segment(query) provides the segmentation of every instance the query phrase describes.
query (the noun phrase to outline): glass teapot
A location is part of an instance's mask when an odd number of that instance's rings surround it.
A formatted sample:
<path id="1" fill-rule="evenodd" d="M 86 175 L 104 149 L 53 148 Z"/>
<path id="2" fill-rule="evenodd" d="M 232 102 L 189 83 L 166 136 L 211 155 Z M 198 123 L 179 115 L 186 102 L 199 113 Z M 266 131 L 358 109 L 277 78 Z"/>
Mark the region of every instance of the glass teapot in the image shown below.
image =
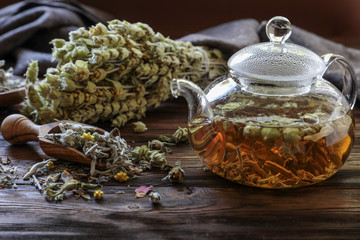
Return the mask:
<path id="1" fill-rule="evenodd" d="M 294 188 L 318 183 L 330 177 L 342 167 L 349 155 L 354 141 L 355 130 L 352 109 L 356 101 L 357 89 L 356 76 L 351 66 L 342 56 L 327 53 L 321 57 L 308 49 L 291 43 L 285 43 L 292 31 L 290 21 L 283 17 L 274 17 L 267 23 L 266 32 L 271 42 L 257 44 L 246 47 L 234 54 L 228 61 L 229 74 L 216 79 L 202 91 L 195 83 L 182 79 L 174 79 L 171 83 L 171 90 L 174 97 L 183 96 L 187 100 L 189 108 L 189 119 L 188 123 L 189 141 L 203 163 L 213 172 L 229 180 L 246 185 L 264 188 Z M 322 77 L 328 68 L 334 61 L 344 69 L 342 92 Z"/>

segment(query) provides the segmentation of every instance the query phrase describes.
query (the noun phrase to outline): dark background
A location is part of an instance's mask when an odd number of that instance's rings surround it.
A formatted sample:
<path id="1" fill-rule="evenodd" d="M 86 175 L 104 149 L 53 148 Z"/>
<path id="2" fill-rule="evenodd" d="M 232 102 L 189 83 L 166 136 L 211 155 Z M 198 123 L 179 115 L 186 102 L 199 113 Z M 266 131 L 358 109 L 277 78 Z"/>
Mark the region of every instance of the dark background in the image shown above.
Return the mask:
<path id="1" fill-rule="evenodd" d="M 250 0 L 178 0 L 176 1 L 164 0 L 81 0 L 79 1 L 90 6 L 104 10 L 120 20 L 124 19 L 130 22 L 136 22 L 138 21 L 148 23 L 155 31 L 159 31 L 165 35 L 175 39 L 187 34 L 191 33 L 229 21 L 242 18 L 254 18 L 260 21 L 269 19 L 274 16 L 279 15 L 287 17 L 293 24 L 320 35 L 333 40 L 341 39 L 342 42 L 352 44 L 360 39 L 360 0 Z M 16 2 L 16 0 L 0 0 L 0 8 Z"/>

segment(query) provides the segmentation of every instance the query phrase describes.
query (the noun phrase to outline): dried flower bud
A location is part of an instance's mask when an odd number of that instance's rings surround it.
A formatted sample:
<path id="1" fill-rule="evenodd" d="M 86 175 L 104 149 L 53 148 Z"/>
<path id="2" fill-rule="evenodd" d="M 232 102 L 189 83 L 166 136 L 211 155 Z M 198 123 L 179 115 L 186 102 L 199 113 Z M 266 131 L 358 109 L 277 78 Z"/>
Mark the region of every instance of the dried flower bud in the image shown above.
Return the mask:
<path id="1" fill-rule="evenodd" d="M 129 178 L 129 176 L 124 172 L 121 171 L 119 172 L 115 175 L 114 174 L 114 179 L 120 182 L 123 182 L 128 180 Z"/>
<path id="2" fill-rule="evenodd" d="M 94 198 L 98 200 L 101 199 L 102 199 L 102 198 L 104 194 L 104 192 L 100 190 L 95 190 L 94 193 Z"/>
<path id="3" fill-rule="evenodd" d="M 189 141 L 188 140 L 188 130 L 187 128 L 183 128 L 179 127 L 177 131 L 175 132 L 173 136 L 175 140 L 176 143 L 185 142 Z"/>
<path id="4" fill-rule="evenodd" d="M 81 140 L 88 141 L 95 141 L 95 137 L 93 136 L 92 135 L 90 132 L 86 132 L 88 133 L 83 133 L 80 137 Z"/>
<path id="5" fill-rule="evenodd" d="M 163 150 L 164 144 L 164 143 L 160 141 L 155 139 L 148 143 L 148 148 L 149 146 L 150 150 L 159 150 L 159 151 Z"/>
<path id="6" fill-rule="evenodd" d="M 149 199 L 151 203 L 155 205 L 158 204 L 159 204 L 159 203 L 161 199 L 161 197 L 159 193 L 157 192 L 152 192 L 148 194 Z"/>
<path id="7" fill-rule="evenodd" d="M 38 80 L 37 75 L 38 77 L 38 62 L 36 61 L 32 61 L 29 65 L 25 74 L 27 81 L 28 82 L 34 83 Z"/>
<path id="8" fill-rule="evenodd" d="M 107 28 L 104 24 L 100 23 L 99 22 L 96 26 L 92 26 L 89 30 L 89 32 L 93 35 L 103 35 L 108 33 L 108 29 Z"/>
<path id="9" fill-rule="evenodd" d="M 25 86 L 26 93 L 28 97 L 27 101 L 37 110 L 39 110 L 44 104 L 42 99 L 36 90 L 34 85 L 32 83 L 28 83 L 26 87 Z"/>
<path id="10" fill-rule="evenodd" d="M 148 130 L 148 129 L 144 123 L 140 121 L 135 122 L 133 123 L 134 127 L 134 129 L 133 127 L 134 132 L 138 133 L 142 133 Z"/>
<path id="11" fill-rule="evenodd" d="M 84 27 L 81 27 L 77 29 L 77 30 L 69 32 L 69 37 L 70 41 L 74 42 L 76 40 L 80 38 L 88 38 L 90 37 L 90 33 L 86 30 L 85 29 Z"/>
<path id="12" fill-rule="evenodd" d="M 149 150 L 149 148 L 147 146 L 143 145 L 142 146 L 138 146 L 134 148 L 131 152 L 133 157 L 134 158 L 138 161 L 144 160 L 150 163 L 152 167 L 156 167 L 163 168 L 166 166 L 167 162 L 164 153 L 160 153 L 159 151 L 155 150 Z"/>
<path id="13" fill-rule="evenodd" d="M 52 169 L 56 166 L 54 166 L 54 162 L 52 161 L 48 161 L 46 165 L 48 169 Z"/>
<path id="14" fill-rule="evenodd" d="M 171 169 L 166 177 L 161 180 L 164 181 L 167 179 L 168 179 L 173 183 L 181 183 L 183 181 L 185 173 L 183 169 L 181 168 L 180 163 L 181 165 L 180 161 L 177 161 L 172 169 Z"/>

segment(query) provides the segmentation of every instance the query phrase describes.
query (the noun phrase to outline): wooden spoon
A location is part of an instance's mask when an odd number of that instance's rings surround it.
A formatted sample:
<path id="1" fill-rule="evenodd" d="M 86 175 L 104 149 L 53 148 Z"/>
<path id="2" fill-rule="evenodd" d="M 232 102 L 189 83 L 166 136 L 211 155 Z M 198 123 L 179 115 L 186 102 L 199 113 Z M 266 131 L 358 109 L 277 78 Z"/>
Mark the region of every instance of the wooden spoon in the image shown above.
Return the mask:
<path id="1" fill-rule="evenodd" d="M 12 144 L 23 144 L 29 141 L 38 141 L 43 152 L 47 155 L 56 158 L 68 161 L 91 165 L 91 159 L 87 157 L 81 152 L 72 147 L 68 147 L 58 143 L 49 140 L 44 138 L 45 135 L 49 133 L 60 133 L 59 122 L 50 123 L 42 125 L 37 125 L 30 120 L 26 117 L 20 114 L 12 114 L 5 118 L 1 125 L 1 132 L 5 140 Z M 96 131 L 102 134 L 107 131 L 100 128 L 84 124 L 81 125 L 93 127 Z M 70 121 L 60 121 L 63 122 L 72 122 Z"/>

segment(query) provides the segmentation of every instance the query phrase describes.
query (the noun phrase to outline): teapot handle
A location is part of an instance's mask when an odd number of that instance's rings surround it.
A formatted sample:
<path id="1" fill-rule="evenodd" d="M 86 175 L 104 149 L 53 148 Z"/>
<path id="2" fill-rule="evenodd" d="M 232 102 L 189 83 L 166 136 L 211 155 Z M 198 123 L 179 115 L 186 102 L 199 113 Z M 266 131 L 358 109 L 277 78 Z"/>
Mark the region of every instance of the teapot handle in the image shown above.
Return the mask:
<path id="1" fill-rule="evenodd" d="M 330 65 L 334 62 L 338 63 L 342 68 L 344 72 L 343 73 L 343 84 L 342 93 L 350 104 L 352 110 L 354 106 L 356 101 L 357 95 L 357 78 L 355 73 L 352 67 L 348 61 L 346 61 L 344 57 L 340 55 L 334 54 L 329 53 L 322 56 L 322 58 L 324 61 L 326 65 L 326 70 L 325 68 L 323 75 Z M 350 80 L 345 73 L 348 72 L 350 76 Z"/>

